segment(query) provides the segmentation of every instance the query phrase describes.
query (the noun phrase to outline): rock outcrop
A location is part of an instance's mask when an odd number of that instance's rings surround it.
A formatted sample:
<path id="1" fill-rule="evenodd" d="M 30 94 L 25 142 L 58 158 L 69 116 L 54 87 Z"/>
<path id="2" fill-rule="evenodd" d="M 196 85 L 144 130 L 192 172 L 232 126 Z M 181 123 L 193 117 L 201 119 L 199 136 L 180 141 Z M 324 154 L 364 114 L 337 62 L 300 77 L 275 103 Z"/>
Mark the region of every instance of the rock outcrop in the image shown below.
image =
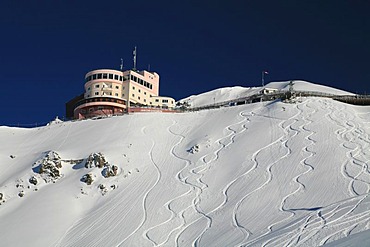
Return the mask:
<path id="1" fill-rule="evenodd" d="M 81 181 L 86 183 L 87 185 L 91 185 L 93 183 L 94 179 L 93 178 L 93 174 L 91 173 L 87 173 L 89 174 L 85 174 L 81 179 Z"/>
<path id="2" fill-rule="evenodd" d="M 50 151 L 50 152 L 46 154 L 44 158 L 40 160 L 35 163 L 36 165 L 39 164 L 39 168 L 38 172 L 45 181 L 46 182 L 54 182 L 63 176 L 62 175 L 60 171 L 62 167 L 62 162 L 60 157 L 59 154 L 53 151 Z"/>
<path id="3" fill-rule="evenodd" d="M 106 165 L 108 164 L 108 163 L 105 158 L 103 154 L 99 152 L 100 153 L 94 153 L 90 154 L 86 161 L 85 166 L 87 168 L 91 168 L 95 167 L 102 168 Z"/>
<path id="4" fill-rule="evenodd" d="M 105 178 L 112 177 L 112 176 L 116 176 L 118 172 L 118 167 L 115 165 L 113 165 L 107 164 L 105 168 L 103 169 L 102 174 Z"/>

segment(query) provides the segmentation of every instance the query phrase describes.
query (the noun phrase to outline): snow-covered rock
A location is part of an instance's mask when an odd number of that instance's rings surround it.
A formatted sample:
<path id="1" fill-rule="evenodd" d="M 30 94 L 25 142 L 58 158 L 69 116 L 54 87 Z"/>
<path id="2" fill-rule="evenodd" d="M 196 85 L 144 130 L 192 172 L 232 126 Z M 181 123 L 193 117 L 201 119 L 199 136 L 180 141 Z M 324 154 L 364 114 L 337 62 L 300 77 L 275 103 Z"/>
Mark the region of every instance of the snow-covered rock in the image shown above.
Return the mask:
<path id="1" fill-rule="evenodd" d="M 62 174 L 60 170 L 62 167 L 62 162 L 60 157 L 59 154 L 54 151 L 49 151 L 45 156 L 45 157 L 40 160 L 36 161 L 34 165 L 36 166 L 35 171 L 40 174 L 43 179 L 47 182 L 54 182 L 62 177 L 63 174 Z"/>
<path id="2" fill-rule="evenodd" d="M 85 167 L 87 168 L 91 168 L 95 167 L 102 168 L 108 164 L 108 163 L 105 158 L 103 154 L 99 152 L 100 153 L 94 153 L 90 154 L 86 160 Z"/>

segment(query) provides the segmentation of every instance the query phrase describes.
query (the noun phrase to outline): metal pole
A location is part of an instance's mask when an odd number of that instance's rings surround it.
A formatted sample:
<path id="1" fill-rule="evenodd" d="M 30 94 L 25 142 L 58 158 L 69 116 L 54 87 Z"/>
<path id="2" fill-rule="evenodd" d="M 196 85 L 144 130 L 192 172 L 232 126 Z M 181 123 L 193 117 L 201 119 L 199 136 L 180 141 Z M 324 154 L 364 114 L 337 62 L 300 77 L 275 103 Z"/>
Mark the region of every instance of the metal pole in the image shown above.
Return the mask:
<path id="1" fill-rule="evenodd" d="M 264 86 L 264 77 L 265 71 L 262 71 L 262 86 Z"/>
<path id="2" fill-rule="evenodd" d="M 133 53 L 134 57 L 133 58 L 134 64 L 134 68 L 133 68 L 136 72 L 136 60 L 137 52 L 137 48 L 136 45 Z"/>

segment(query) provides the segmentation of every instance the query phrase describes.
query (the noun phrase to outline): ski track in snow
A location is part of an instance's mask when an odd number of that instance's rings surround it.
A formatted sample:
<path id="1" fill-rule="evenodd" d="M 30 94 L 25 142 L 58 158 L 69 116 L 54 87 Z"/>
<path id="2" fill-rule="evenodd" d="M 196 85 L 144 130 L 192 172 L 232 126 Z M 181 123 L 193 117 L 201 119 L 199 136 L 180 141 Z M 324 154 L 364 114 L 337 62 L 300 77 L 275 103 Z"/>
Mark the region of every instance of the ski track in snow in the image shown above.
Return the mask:
<path id="1" fill-rule="evenodd" d="M 156 178 L 149 182 L 137 202 L 141 205 L 142 219 L 137 221 L 137 227 L 130 232 L 106 242 L 101 239 L 93 243 L 89 242 L 92 232 L 98 232 L 103 236 L 124 225 L 122 216 L 129 214 L 133 206 L 120 215 L 115 215 L 120 207 L 120 200 L 116 199 L 128 192 L 124 190 L 120 191 L 94 211 L 89 213 L 75 222 L 55 244 L 55 246 L 71 246 L 86 243 L 90 246 L 99 246 L 103 244 L 121 246 L 126 246 L 132 237 L 140 237 L 153 246 L 167 246 L 171 245 L 180 246 L 180 238 L 193 226 L 198 230 L 194 238 L 190 240 L 192 247 L 203 246 L 202 242 L 203 238 L 212 227 L 213 221 L 212 214 L 220 211 L 228 205 L 233 186 L 254 171 L 258 170 L 265 179 L 254 187 L 244 195 L 238 196 L 238 200 L 233 207 L 231 221 L 235 231 L 239 231 L 242 236 L 240 242 L 235 246 L 289 246 L 310 245 L 311 241 L 320 245 L 324 245 L 341 237 L 346 237 L 358 231 L 370 228 L 370 200 L 369 196 L 370 188 L 370 173 L 369 169 L 370 155 L 370 135 L 362 124 L 370 123 L 354 121 L 361 118 L 358 113 L 351 113 L 344 104 L 325 99 L 320 101 L 325 106 L 321 108 L 326 110 L 325 118 L 339 128 L 334 131 L 339 142 L 340 147 L 346 150 L 345 154 L 347 159 L 341 166 L 341 173 L 348 184 L 348 194 L 351 198 L 320 208 L 315 209 L 297 219 L 297 213 L 286 206 L 289 198 L 304 191 L 306 186 L 300 179 L 315 169 L 310 163 L 310 159 L 317 154 L 311 148 L 318 143 L 314 137 L 317 133 L 309 128 L 314 122 L 311 117 L 319 111 L 315 108 L 310 106 L 311 99 L 295 105 L 297 113 L 291 112 L 292 116 L 280 122 L 278 126 L 282 131 L 281 136 L 256 151 L 247 159 L 253 163 L 252 167 L 226 184 L 220 192 L 223 197 L 221 203 L 216 205 L 206 212 L 201 207 L 202 194 L 209 186 L 202 180 L 205 175 L 218 161 L 226 148 L 235 143 L 237 136 L 248 130 L 247 123 L 251 122 L 252 112 L 240 111 L 241 120 L 224 127 L 223 136 L 215 141 L 216 146 L 208 153 L 200 157 L 196 163 L 197 167 L 192 167 L 192 161 L 181 156 L 177 151 L 186 138 L 188 128 L 175 131 L 171 129 L 179 125 L 175 120 L 166 130 L 178 140 L 169 151 L 170 156 L 185 163 L 174 176 L 175 182 L 187 188 L 187 191 L 170 199 L 161 206 L 171 215 L 161 222 L 150 220 L 150 202 L 149 196 L 156 188 L 165 174 L 160 168 L 159 162 L 155 161 L 154 151 L 157 144 L 154 139 L 147 132 L 145 126 L 141 130 L 142 134 L 152 143 L 147 154 L 152 167 L 155 171 Z M 250 196 L 261 191 L 273 181 L 274 177 L 272 170 L 274 166 L 291 155 L 293 151 L 288 142 L 300 134 L 304 134 L 304 138 L 307 142 L 302 149 L 303 159 L 298 163 L 305 169 L 300 174 L 292 176 L 291 181 L 295 186 L 282 196 L 277 213 L 287 216 L 283 219 L 269 224 L 266 231 L 252 239 L 252 229 L 248 229 L 238 218 L 243 205 Z M 273 161 L 263 163 L 260 159 L 264 150 L 275 148 L 274 144 L 285 151 Z M 62 148 L 71 136 L 71 123 L 56 150 Z M 36 131 L 17 147 L 17 151 L 39 133 Z M 54 132 L 53 136 L 47 135 L 39 143 L 43 143 L 55 136 L 59 136 L 60 132 Z M 188 222 L 185 214 L 191 210 L 193 219 Z M 202 230 L 197 224 L 202 220 L 207 222 Z M 304 123 L 297 127 L 293 125 L 301 121 Z M 155 235 L 156 231 L 166 235 Z M 160 229 L 170 229 L 167 233 Z M 108 220 L 110 227 L 105 227 Z M 155 225 L 149 226 L 154 221 Z"/>
<path id="2" fill-rule="evenodd" d="M 291 225 L 292 230 L 267 240 L 261 246 L 296 246 L 304 243 L 325 229 L 335 229 L 340 227 L 340 230 L 331 231 L 320 241 L 320 245 L 326 244 L 340 235 L 346 236 L 350 235 L 353 230 L 359 227 L 360 224 L 365 224 L 365 230 L 370 221 L 370 211 L 365 211 L 351 216 L 358 207 L 367 198 L 368 194 L 362 196 L 358 196 L 346 201 L 337 203 L 328 207 L 319 209 L 314 214 L 310 214 L 303 219 Z M 348 149 L 347 156 L 355 165 L 362 161 L 356 159 L 356 155 L 361 152 L 365 152 L 369 145 L 368 138 L 368 134 L 358 126 L 355 126 L 352 122 L 347 120 L 346 116 L 338 117 L 334 115 L 344 109 L 335 108 L 326 101 L 325 103 L 329 111 L 325 117 L 340 127 L 336 132 L 338 139 L 342 141 L 342 146 Z M 349 188 L 349 192 L 353 195 L 357 195 L 353 186 L 354 181 L 358 181 L 357 177 L 361 174 L 350 177 Z M 354 148 L 349 148 L 349 145 L 346 146 L 346 142 L 354 143 L 353 139 L 357 137 L 365 142 L 364 145 L 359 144 Z M 369 172 L 367 164 L 368 158 L 359 173 Z M 305 138 L 313 142 L 305 148 L 308 152 L 308 146 L 313 145 L 314 140 L 310 137 L 315 133 L 311 133 Z M 352 138 L 348 138 L 347 132 L 352 134 Z M 307 125 L 303 125 L 301 129 L 306 130 Z M 311 156 L 302 161 L 309 166 L 306 162 Z M 333 207 L 328 213 L 323 211 Z M 366 193 L 370 193 L 368 188 Z M 347 204 L 353 201 L 353 203 L 348 205 Z M 309 118 L 307 121 L 312 122 Z M 263 234 L 262 236 L 257 239 L 263 238 Z M 363 181 L 368 185 L 367 181 Z M 353 133 L 359 134 L 357 136 Z M 300 224 L 300 227 L 296 227 Z M 255 243 L 255 241 L 249 243 Z"/>
<path id="3" fill-rule="evenodd" d="M 120 198 L 123 194 L 128 192 L 125 190 L 121 190 L 113 197 L 101 207 L 93 211 L 86 216 L 77 220 L 75 224 L 73 224 L 57 242 L 54 246 L 80 246 L 84 243 L 89 243 L 89 246 L 99 246 L 101 242 L 90 243 L 91 235 L 88 234 L 98 229 L 100 230 L 99 233 L 103 236 L 108 233 L 113 229 L 118 226 L 122 224 L 122 215 L 119 217 L 116 216 L 116 212 L 118 211 L 121 206 L 120 201 L 116 198 Z M 110 222 L 110 227 L 101 228 L 108 219 Z M 124 213 L 128 215 L 133 207 L 132 206 L 130 210 Z M 134 183 L 133 179 L 130 184 Z"/>
<path id="4" fill-rule="evenodd" d="M 172 147 L 171 151 L 172 155 L 176 158 L 184 161 L 185 162 L 185 166 L 176 174 L 176 179 L 181 183 L 189 187 L 189 191 L 182 195 L 183 196 L 184 196 L 196 190 L 194 185 L 188 182 L 186 178 L 182 178 L 181 176 L 182 172 L 186 170 L 190 166 L 191 162 L 189 159 L 186 159 L 176 154 L 175 149 L 182 143 L 185 138 L 185 136 L 181 134 L 178 134 L 174 132 L 169 129 L 169 132 L 174 135 L 180 137 L 180 138 L 179 142 Z M 178 215 L 182 220 L 182 225 L 178 228 L 174 229 L 170 234 L 171 234 L 176 230 L 180 231 L 176 234 L 175 238 L 175 242 L 176 246 L 179 246 L 179 239 L 181 234 L 186 228 L 186 221 L 184 215 L 185 211 L 191 208 L 193 208 L 193 204 L 191 204 L 186 207 L 179 212 Z"/>
<path id="5" fill-rule="evenodd" d="M 355 211 L 361 205 L 369 207 L 370 201 L 367 194 L 345 200 L 317 210 L 316 212 L 310 213 L 306 216 L 290 225 L 286 228 L 280 229 L 284 232 L 268 240 L 268 246 L 298 246 L 304 244 L 315 236 L 320 233 L 319 237 L 322 236 L 319 245 L 323 245 L 327 243 L 338 234 L 343 234 L 347 236 L 356 228 L 361 224 L 365 225 L 363 230 L 367 229 L 367 226 L 370 222 L 370 210 L 363 210 L 356 214 Z"/>
<path id="6" fill-rule="evenodd" d="M 221 144 L 221 140 L 217 142 L 224 146 L 220 149 L 219 149 L 216 155 L 214 160 L 217 160 L 222 149 L 226 148 L 227 146 L 232 145 L 235 141 L 236 136 L 241 134 L 247 130 L 246 124 L 251 121 L 248 118 L 252 116 L 251 112 L 247 112 L 250 114 L 246 115 L 245 116 L 245 111 L 242 111 L 238 114 L 244 119 L 234 124 L 230 125 L 226 127 L 226 130 L 230 131 L 231 133 L 230 141 L 226 144 Z M 229 183 L 222 189 L 222 193 L 224 197 L 224 199 L 222 203 L 214 208 L 214 209 L 208 212 L 207 215 L 214 213 L 217 211 L 222 209 L 227 203 L 229 198 L 228 197 L 228 191 L 230 188 L 230 186 L 236 182 L 240 176 L 239 177 L 233 180 Z M 197 246 L 200 245 L 200 242 L 205 233 L 211 226 L 212 225 L 208 223 L 207 227 L 201 234 L 193 244 L 193 246 Z M 241 126 L 242 130 L 238 132 L 231 128 L 236 125 Z M 228 136 L 224 138 L 222 139 L 228 138 Z M 211 219 L 211 223 L 213 219 L 209 218 Z"/>
<path id="7" fill-rule="evenodd" d="M 313 123 L 313 121 L 309 119 L 311 115 L 316 114 L 317 110 L 308 106 L 309 100 L 306 100 L 303 105 L 308 108 L 311 108 L 313 111 L 307 114 L 307 119 L 303 115 L 303 111 L 300 107 L 302 104 L 297 105 L 297 107 L 300 111 L 300 115 L 302 115 L 302 119 L 306 122 L 296 130 L 295 129 L 296 133 L 290 138 L 292 138 L 302 132 L 308 132 L 308 135 L 304 138 L 311 143 L 302 148 L 303 152 L 308 154 L 308 156 L 301 160 L 300 163 L 302 166 L 307 167 L 307 170 L 296 176 L 292 179 L 293 182 L 298 184 L 298 188 L 284 197 L 281 202 L 279 210 L 290 214 L 289 216 L 282 220 L 274 223 L 268 226 L 268 232 L 260 236 L 262 237 L 272 232 L 272 228 L 277 225 L 282 223 L 290 219 L 296 215 L 292 210 L 285 208 L 285 204 L 289 197 L 305 189 L 305 185 L 301 182 L 299 180 L 302 176 L 314 170 L 314 167 L 308 163 L 308 159 L 309 159 L 315 155 L 315 152 L 309 150 L 309 146 L 315 145 L 316 141 L 310 137 L 316 133 L 307 128 L 309 124 Z M 267 246 L 271 240 L 268 240 L 261 245 L 263 246 Z M 297 236 L 296 244 L 300 241 L 301 235 Z M 307 217 L 307 222 L 309 219 Z M 301 232 L 302 233 L 304 227 Z"/>
<path id="8" fill-rule="evenodd" d="M 356 188 L 355 183 L 359 183 L 367 187 L 366 193 L 369 193 L 370 189 L 370 181 L 366 181 L 358 178 L 364 174 L 369 178 L 369 168 L 368 166 L 369 158 L 364 161 L 362 161 L 356 157 L 363 153 L 366 158 L 369 157 L 369 136 L 360 126 L 356 126 L 353 120 L 356 116 L 347 116 L 343 113 L 345 107 L 339 108 L 330 105 L 332 112 L 330 116 L 329 114 L 329 119 L 336 123 L 336 124 L 342 128 L 336 131 L 338 138 L 341 142 L 341 146 L 348 150 L 346 154 L 348 160 L 342 164 L 342 172 L 343 176 L 349 180 L 348 189 L 350 195 L 355 196 L 362 194 L 363 193 L 358 192 Z M 357 174 L 351 175 L 348 169 L 353 169 L 358 171 Z"/>
<path id="9" fill-rule="evenodd" d="M 287 143 L 290 138 L 289 133 L 290 131 L 294 131 L 293 136 L 297 136 L 298 132 L 292 128 L 292 125 L 298 121 L 296 117 L 302 113 L 300 109 L 297 106 L 297 113 L 291 117 L 279 123 L 278 125 L 283 131 L 283 135 L 273 142 L 272 142 L 256 151 L 252 156 L 252 160 L 255 165 L 243 175 L 246 175 L 254 170 L 256 170 L 260 165 L 257 160 L 257 156 L 262 150 L 266 149 L 275 144 L 279 143 L 287 150 L 286 154 L 279 157 L 272 163 L 267 165 L 266 170 L 268 177 L 266 181 L 258 187 L 247 194 L 238 201 L 235 206 L 233 212 L 233 221 L 236 228 L 240 230 L 244 234 L 245 238 L 239 243 L 235 246 L 247 246 L 253 243 L 257 240 L 266 235 L 270 232 L 273 225 L 268 226 L 268 231 L 257 238 L 252 240 L 248 240 L 251 234 L 251 231 L 247 229 L 238 222 L 237 215 L 240 206 L 246 198 L 255 193 L 263 188 L 272 181 L 273 177 L 271 170 L 273 166 L 281 160 L 287 157 L 291 154 L 291 150 L 288 146 Z M 282 126 L 287 123 L 289 124 L 285 127 Z M 290 215 L 292 216 L 295 214 L 293 213 Z M 292 119 L 293 121 L 289 123 Z"/>
<path id="10" fill-rule="evenodd" d="M 168 242 L 172 234 L 184 227 L 186 223 L 185 219 L 183 216 L 184 211 L 191 207 L 193 205 L 190 205 L 181 210 L 178 214 L 171 208 L 171 204 L 180 199 L 190 194 L 193 190 L 193 186 L 180 178 L 179 175 L 190 163 L 190 161 L 182 158 L 175 154 L 175 148 L 181 144 L 185 137 L 179 134 L 175 134 L 170 128 L 178 123 L 173 120 L 173 124 L 166 129 L 171 134 L 175 136 L 179 136 L 180 138 L 178 142 L 173 146 L 170 151 L 170 155 L 178 159 L 182 160 L 187 164 L 176 174 L 175 179 L 181 183 L 185 186 L 189 187 L 188 191 L 178 196 L 173 198 L 165 203 L 163 206 L 171 213 L 171 217 L 167 220 L 163 222 L 151 227 L 144 231 L 145 237 L 149 240 L 156 246 L 162 246 Z M 182 224 L 172 229 L 167 235 L 164 241 L 160 243 L 156 243 L 154 240 L 149 237 L 151 231 L 164 225 L 170 222 L 177 217 L 182 220 Z"/>
<path id="11" fill-rule="evenodd" d="M 248 119 L 243 116 L 241 117 L 245 118 L 224 128 L 229 134 L 220 138 L 214 142 L 219 144 L 219 148 L 214 151 L 211 158 L 208 157 L 211 155 L 207 154 L 203 155 L 200 159 L 201 163 L 202 164 L 190 170 L 190 174 L 195 177 L 198 184 L 191 184 L 195 192 L 195 196 L 193 200 L 193 208 L 201 217 L 188 223 L 188 225 L 182 229 L 176 238 L 176 243 L 178 244 L 179 239 L 184 232 L 191 226 L 199 221 L 200 219 L 205 218 L 207 221 L 207 226 L 193 241 L 191 245 L 195 247 L 200 245 L 201 238 L 207 230 L 211 227 L 212 223 L 212 219 L 209 215 L 214 212 L 221 207 L 223 203 L 217 206 L 213 209 L 208 212 L 204 212 L 199 206 L 200 201 L 200 197 L 204 189 L 205 189 L 209 186 L 203 182 L 202 178 L 204 175 L 210 168 L 212 164 L 219 159 L 220 152 L 224 149 L 230 145 L 234 143 L 235 137 L 240 134 L 246 130 L 244 122 Z M 243 128 L 239 133 L 231 128 L 236 125 L 242 125 Z M 229 141 L 225 144 L 221 141 L 227 140 Z"/>
<path id="12" fill-rule="evenodd" d="M 147 190 L 143 198 L 142 205 L 143 213 L 143 217 L 141 222 L 136 229 L 118 244 L 117 246 L 122 246 L 126 240 L 130 238 L 130 237 L 138 232 L 141 227 L 142 229 L 142 227 L 147 219 L 147 213 L 146 202 L 149 194 L 155 187 L 159 182 L 161 177 L 161 173 L 157 165 L 153 159 L 153 150 L 155 146 L 155 144 L 154 140 L 150 139 L 152 143 L 152 145 L 148 154 L 150 158 L 152 165 L 154 166 L 157 173 L 157 178 L 155 182 L 152 186 L 152 187 Z M 143 127 L 141 131 L 143 134 L 148 136 L 145 131 L 146 127 Z M 149 241 L 155 245 L 155 243 L 149 238 L 145 238 Z"/>

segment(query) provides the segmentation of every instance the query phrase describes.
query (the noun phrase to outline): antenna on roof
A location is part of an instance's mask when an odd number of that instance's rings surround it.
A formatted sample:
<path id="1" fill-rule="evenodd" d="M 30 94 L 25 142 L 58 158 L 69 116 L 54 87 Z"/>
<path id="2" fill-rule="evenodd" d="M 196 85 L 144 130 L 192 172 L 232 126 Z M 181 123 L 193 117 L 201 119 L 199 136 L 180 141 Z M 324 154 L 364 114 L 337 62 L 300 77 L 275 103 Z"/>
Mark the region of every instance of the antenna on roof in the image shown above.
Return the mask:
<path id="1" fill-rule="evenodd" d="M 265 81 L 264 78 L 265 74 L 268 75 L 269 74 L 268 71 L 264 70 L 266 71 L 262 71 L 262 87 L 266 86 L 265 85 Z"/>
<path id="2" fill-rule="evenodd" d="M 123 71 L 124 66 L 124 62 L 122 58 L 121 59 L 120 70 Z"/>
<path id="3" fill-rule="evenodd" d="M 148 70 L 150 73 L 150 67 L 151 67 L 149 63 L 148 65 Z"/>
<path id="4" fill-rule="evenodd" d="M 136 60 L 137 52 L 137 48 L 135 45 L 135 48 L 133 52 L 133 64 L 134 62 L 133 70 L 136 70 Z"/>

